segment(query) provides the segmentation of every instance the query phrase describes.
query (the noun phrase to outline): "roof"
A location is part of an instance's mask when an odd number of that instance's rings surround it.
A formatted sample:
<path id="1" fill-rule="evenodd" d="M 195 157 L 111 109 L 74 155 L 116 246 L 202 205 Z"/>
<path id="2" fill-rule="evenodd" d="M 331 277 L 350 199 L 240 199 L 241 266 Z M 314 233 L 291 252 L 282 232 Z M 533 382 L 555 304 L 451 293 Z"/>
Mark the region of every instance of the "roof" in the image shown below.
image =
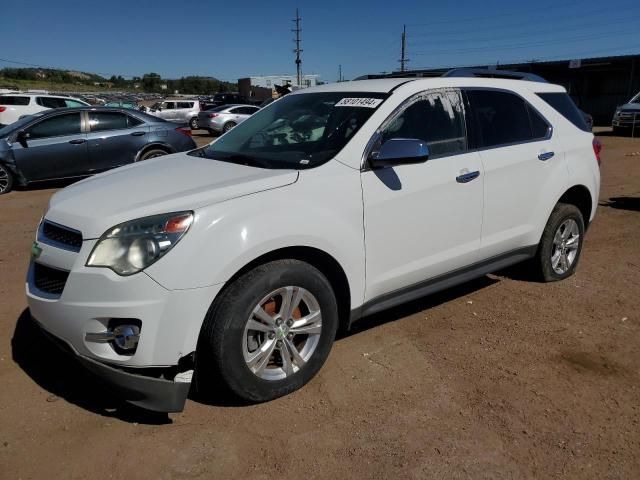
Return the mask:
<path id="1" fill-rule="evenodd" d="M 360 92 L 387 93 L 406 84 L 414 88 L 421 87 L 425 89 L 433 88 L 462 87 L 503 88 L 517 90 L 523 88 L 536 92 L 559 91 L 564 91 L 563 87 L 553 84 L 523 80 L 496 78 L 458 77 L 437 77 L 425 78 L 410 77 L 406 78 L 396 78 L 359 80 L 327 84 L 294 91 L 290 95 L 297 95 L 307 93 L 334 92 Z"/>

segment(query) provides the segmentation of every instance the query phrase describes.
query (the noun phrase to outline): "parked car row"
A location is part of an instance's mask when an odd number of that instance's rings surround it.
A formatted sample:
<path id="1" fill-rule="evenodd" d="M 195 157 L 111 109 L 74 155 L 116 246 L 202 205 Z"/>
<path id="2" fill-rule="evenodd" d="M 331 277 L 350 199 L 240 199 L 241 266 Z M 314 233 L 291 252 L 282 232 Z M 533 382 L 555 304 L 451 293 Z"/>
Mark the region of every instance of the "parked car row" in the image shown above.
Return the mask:
<path id="1" fill-rule="evenodd" d="M 618 107 L 615 112 L 612 121 L 612 126 L 615 133 L 632 133 L 637 136 L 640 135 L 640 92 L 639 92 L 625 104 Z"/>
<path id="2" fill-rule="evenodd" d="M 0 129 L 0 195 L 9 192 L 15 184 L 23 186 L 47 180 L 83 177 L 123 165 L 153 158 L 171 153 L 187 151 L 196 147 L 189 129 L 157 117 L 129 109 L 83 106 L 75 108 L 52 109 L 26 116 L 8 126 Z"/>
<path id="3" fill-rule="evenodd" d="M 49 109 L 72 107 L 89 106 L 89 104 L 79 99 L 70 97 L 42 94 L 17 93 L 0 95 L 0 126 L 4 126 L 12 124 L 23 116 L 32 114 Z"/>

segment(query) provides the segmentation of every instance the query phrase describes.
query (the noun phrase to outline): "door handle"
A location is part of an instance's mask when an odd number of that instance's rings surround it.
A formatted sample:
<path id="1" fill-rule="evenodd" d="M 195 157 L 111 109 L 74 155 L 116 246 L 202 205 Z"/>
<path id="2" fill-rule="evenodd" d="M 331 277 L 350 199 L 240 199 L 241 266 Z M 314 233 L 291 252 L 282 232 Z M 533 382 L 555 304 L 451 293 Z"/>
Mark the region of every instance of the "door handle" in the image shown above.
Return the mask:
<path id="1" fill-rule="evenodd" d="M 68 143 L 76 145 L 78 144 L 82 144 L 86 142 L 86 139 L 75 139 L 68 142 Z"/>
<path id="2" fill-rule="evenodd" d="M 456 181 L 459 183 L 467 183 L 479 177 L 480 173 L 479 171 L 473 171 L 475 172 L 471 172 L 463 174 L 462 174 L 456 177 Z"/>
<path id="3" fill-rule="evenodd" d="M 142 131 L 136 131 L 131 133 L 132 136 L 141 136 L 145 135 L 146 132 Z"/>
<path id="4" fill-rule="evenodd" d="M 550 152 L 545 152 L 541 153 L 538 155 L 538 159 L 542 161 L 545 161 L 553 157 L 554 156 L 554 152 L 552 151 Z"/>

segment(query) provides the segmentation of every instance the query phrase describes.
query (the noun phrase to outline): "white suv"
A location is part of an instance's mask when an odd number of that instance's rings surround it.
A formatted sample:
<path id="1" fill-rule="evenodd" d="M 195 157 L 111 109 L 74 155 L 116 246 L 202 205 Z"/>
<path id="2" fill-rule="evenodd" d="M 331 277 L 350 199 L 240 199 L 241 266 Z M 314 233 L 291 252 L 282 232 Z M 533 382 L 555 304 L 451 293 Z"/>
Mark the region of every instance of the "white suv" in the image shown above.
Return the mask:
<path id="1" fill-rule="evenodd" d="M 467 77 L 420 79 L 380 79 L 325 85 L 292 93 L 266 107 L 206 147 L 112 170 L 55 193 L 37 231 L 26 286 L 31 315 L 46 331 L 69 347 L 81 361 L 131 402 L 159 411 L 181 411 L 193 376 L 197 389 L 207 395 L 227 391 L 245 401 L 266 401 L 299 389 L 319 371 L 329 353 L 337 331 L 362 317 L 524 260 L 530 260 L 545 281 L 561 280 L 573 274 L 579 259 L 586 227 L 596 211 L 600 179 L 598 151 L 582 117 L 562 87 L 541 82 Z"/>
<path id="2" fill-rule="evenodd" d="M 15 93 L 17 94 L 6 94 L 0 95 L 0 125 L 8 125 L 18 120 L 20 117 L 40 112 L 48 109 L 74 107 L 89 106 L 89 104 L 81 100 L 69 97 L 44 94 Z"/>

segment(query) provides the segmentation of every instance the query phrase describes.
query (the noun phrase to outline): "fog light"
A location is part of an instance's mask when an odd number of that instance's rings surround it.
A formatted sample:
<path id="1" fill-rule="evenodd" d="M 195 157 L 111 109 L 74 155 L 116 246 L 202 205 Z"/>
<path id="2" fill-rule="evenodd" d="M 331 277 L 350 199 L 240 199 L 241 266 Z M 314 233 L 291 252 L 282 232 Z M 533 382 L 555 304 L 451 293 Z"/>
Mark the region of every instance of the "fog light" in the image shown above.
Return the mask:
<path id="1" fill-rule="evenodd" d="M 114 328 L 113 333 L 114 337 L 113 340 L 117 347 L 123 350 L 128 351 L 136 349 L 139 341 L 140 331 L 139 327 L 134 325 L 120 325 Z"/>
<path id="2" fill-rule="evenodd" d="M 85 338 L 88 342 L 103 343 L 110 343 L 117 352 L 123 354 L 132 355 L 137 348 L 140 335 L 140 326 L 129 324 L 119 324 L 103 332 L 92 332 L 86 333 Z"/>

